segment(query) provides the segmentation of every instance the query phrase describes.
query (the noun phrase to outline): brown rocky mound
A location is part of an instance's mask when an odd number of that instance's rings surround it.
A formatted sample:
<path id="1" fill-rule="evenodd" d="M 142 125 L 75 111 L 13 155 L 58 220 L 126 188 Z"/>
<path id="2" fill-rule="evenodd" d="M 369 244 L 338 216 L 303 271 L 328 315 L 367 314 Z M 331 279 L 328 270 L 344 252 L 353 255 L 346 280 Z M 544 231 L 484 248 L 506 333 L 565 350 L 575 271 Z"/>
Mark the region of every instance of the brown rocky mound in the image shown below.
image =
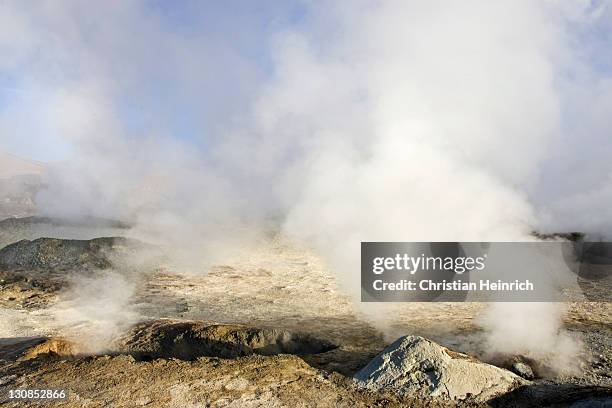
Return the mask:
<path id="1" fill-rule="evenodd" d="M 59 291 L 70 283 L 71 276 L 90 276 L 100 271 L 111 269 L 121 272 L 132 273 L 136 267 L 146 271 L 152 270 L 157 254 L 153 247 L 133 239 L 118 237 L 107 237 L 88 240 L 44 238 L 32 240 L 22 240 L 8 245 L 0 250 L 0 307 L 33 309 L 46 307 L 54 301 Z"/>
<path id="2" fill-rule="evenodd" d="M 161 320 L 156 320 L 139 324 L 120 340 L 118 348 L 120 352 L 130 354 L 139 360 L 150 360 L 158 358 L 175 358 L 183 360 L 192 360 L 204 356 L 210 357 L 233 358 L 255 354 L 270 356 L 280 354 L 295 354 L 299 355 L 324 353 L 337 347 L 327 341 L 305 334 L 273 329 L 260 329 L 237 325 L 210 324 L 198 321 L 180 322 Z"/>
<path id="3" fill-rule="evenodd" d="M 63 338 L 31 337 L 26 338 L 0 339 L 0 359 L 7 361 L 25 361 L 32 360 L 39 357 L 52 357 L 71 358 L 79 356 L 77 345 L 70 341 Z"/>
<path id="4" fill-rule="evenodd" d="M 30 348 L 20 357 L 20 360 L 30 360 L 42 356 L 63 357 L 61 358 L 74 357 L 78 355 L 77 346 L 73 343 L 65 339 L 59 338 L 51 338 Z"/>
<path id="5" fill-rule="evenodd" d="M 6 246 L 0 250 L 0 269 L 68 269 L 77 267 L 103 269 L 112 266 L 108 256 L 110 252 L 122 249 L 130 244 L 131 240 L 118 237 L 108 237 L 89 240 L 74 240 L 47 238 L 40 238 L 33 240 L 22 240 Z"/>
<path id="6" fill-rule="evenodd" d="M 67 238 L 81 240 L 86 240 L 101 237 L 106 237 L 123 236 L 130 227 L 128 224 L 114 220 L 94 217 L 64 218 L 33 216 L 27 217 L 0 219 L 0 248 L 24 239 L 33 240 L 43 237 L 54 238 Z M 0 182 L 0 192 L 2 186 Z"/>

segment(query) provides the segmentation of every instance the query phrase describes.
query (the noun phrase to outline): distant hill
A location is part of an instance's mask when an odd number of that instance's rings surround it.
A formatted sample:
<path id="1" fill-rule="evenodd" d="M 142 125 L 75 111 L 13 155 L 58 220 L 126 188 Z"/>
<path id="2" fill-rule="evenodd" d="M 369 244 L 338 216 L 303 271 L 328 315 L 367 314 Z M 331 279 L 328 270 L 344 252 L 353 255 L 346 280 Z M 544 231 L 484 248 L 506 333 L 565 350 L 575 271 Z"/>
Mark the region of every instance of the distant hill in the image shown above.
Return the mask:
<path id="1" fill-rule="evenodd" d="M 16 156 L 5 152 L 0 151 L 0 178 L 8 178 L 25 175 L 41 175 L 44 171 L 44 164 L 36 161 L 22 158 Z"/>
<path id="2" fill-rule="evenodd" d="M 20 217 L 36 215 L 35 196 L 41 186 L 41 177 L 45 170 L 44 164 L 36 161 L 22 158 L 16 156 L 5 152 L 0 151 L 0 219 L 12 217 Z"/>

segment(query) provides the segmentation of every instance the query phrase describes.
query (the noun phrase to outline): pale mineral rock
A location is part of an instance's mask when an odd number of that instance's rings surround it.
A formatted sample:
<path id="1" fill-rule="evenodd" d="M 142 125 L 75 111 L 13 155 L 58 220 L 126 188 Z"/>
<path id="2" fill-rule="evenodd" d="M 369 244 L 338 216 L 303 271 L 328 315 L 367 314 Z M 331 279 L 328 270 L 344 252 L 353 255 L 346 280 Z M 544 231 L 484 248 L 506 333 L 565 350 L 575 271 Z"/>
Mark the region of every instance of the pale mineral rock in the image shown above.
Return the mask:
<path id="1" fill-rule="evenodd" d="M 468 399 L 478 402 L 483 402 L 530 383 L 509 371 L 477 360 L 467 355 L 455 352 L 424 338 L 417 336 L 406 336 L 400 338 L 386 348 L 365 367 L 355 374 L 355 378 L 361 386 L 374 390 L 391 390 L 406 395 L 424 395 L 449 400 L 464 400 Z"/>

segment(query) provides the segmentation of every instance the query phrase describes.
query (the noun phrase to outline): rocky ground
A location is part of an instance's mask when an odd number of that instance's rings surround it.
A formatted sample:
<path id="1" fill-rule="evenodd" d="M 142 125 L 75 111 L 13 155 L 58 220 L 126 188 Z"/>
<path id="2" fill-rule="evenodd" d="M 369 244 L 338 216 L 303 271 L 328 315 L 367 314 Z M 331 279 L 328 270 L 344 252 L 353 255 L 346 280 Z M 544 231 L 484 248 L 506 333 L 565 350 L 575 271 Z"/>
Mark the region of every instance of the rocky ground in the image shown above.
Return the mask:
<path id="1" fill-rule="evenodd" d="M 406 394 L 388 387 L 369 387 L 352 378 L 386 347 L 403 335 L 421 335 L 456 351 L 484 358 L 479 327 L 474 320 L 486 305 L 474 303 L 426 303 L 397 305 L 384 321 L 376 321 L 358 309 L 337 285 L 333 275 L 316 255 L 273 238 L 226 263 L 185 274 L 159 264 L 125 262 L 146 250 L 148 259 L 154 250 L 136 241 L 117 238 L 91 239 L 127 230 L 125 225 L 90 220 L 83 225 L 68 225 L 59 220 L 33 218 L 0 222 L 0 237 L 7 246 L 0 250 L 0 400 L 9 406 L 30 406 L 5 400 L 8 389 L 32 387 L 69 388 L 69 398 L 57 406 L 181 406 L 430 406 L 481 405 L 504 406 L 566 406 L 571 404 L 610 403 L 612 382 L 612 320 L 609 302 L 572 302 L 564 322 L 567 329 L 580 335 L 585 343 L 580 374 L 553 375 L 536 373 L 536 379 L 486 401 L 466 398 L 448 403 L 448 398 L 429 399 L 429 393 L 414 389 Z M 106 284 L 109 272 L 121 277 L 132 288 L 119 299 L 109 299 L 104 315 L 65 319 L 67 308 L 98 309 L 96 285 L 87 295 L 74 300 L 75 290 L 82 277 Z M 89 349 L 87 343 L 100 327 L 89 327 L 97 318 L 104 323 L 102 330 L 118 330 L 114 343 Z M 79 240 L 40 239 L 40 232 L 56 231 Z M 453 365 L 455 358 L 430 360 Z M 121 305 L 112 310 L 110 301 Z"/>

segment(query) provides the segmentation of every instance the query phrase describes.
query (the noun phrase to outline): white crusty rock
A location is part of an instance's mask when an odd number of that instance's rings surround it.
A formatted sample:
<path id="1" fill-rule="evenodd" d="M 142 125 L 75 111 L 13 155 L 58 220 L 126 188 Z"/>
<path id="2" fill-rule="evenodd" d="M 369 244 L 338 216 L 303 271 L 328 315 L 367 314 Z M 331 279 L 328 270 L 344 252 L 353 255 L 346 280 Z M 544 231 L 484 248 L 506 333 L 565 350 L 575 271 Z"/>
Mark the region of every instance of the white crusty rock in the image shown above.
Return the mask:
<path id="1" fill-rule="evenodd" d="M 478 402 L 483 402 L 530 382 L 509 371 L 479 361 L 467 355 L 455 352 L 419 336 L 406 336 L 400 338 L 386 348 L 365 367 L 355 374 L 355 378 L 361 385 L 373 390 L 391 389 L 405 395 L 423 394 L 448 400 L 459 400 L 472 399 Z"/>

